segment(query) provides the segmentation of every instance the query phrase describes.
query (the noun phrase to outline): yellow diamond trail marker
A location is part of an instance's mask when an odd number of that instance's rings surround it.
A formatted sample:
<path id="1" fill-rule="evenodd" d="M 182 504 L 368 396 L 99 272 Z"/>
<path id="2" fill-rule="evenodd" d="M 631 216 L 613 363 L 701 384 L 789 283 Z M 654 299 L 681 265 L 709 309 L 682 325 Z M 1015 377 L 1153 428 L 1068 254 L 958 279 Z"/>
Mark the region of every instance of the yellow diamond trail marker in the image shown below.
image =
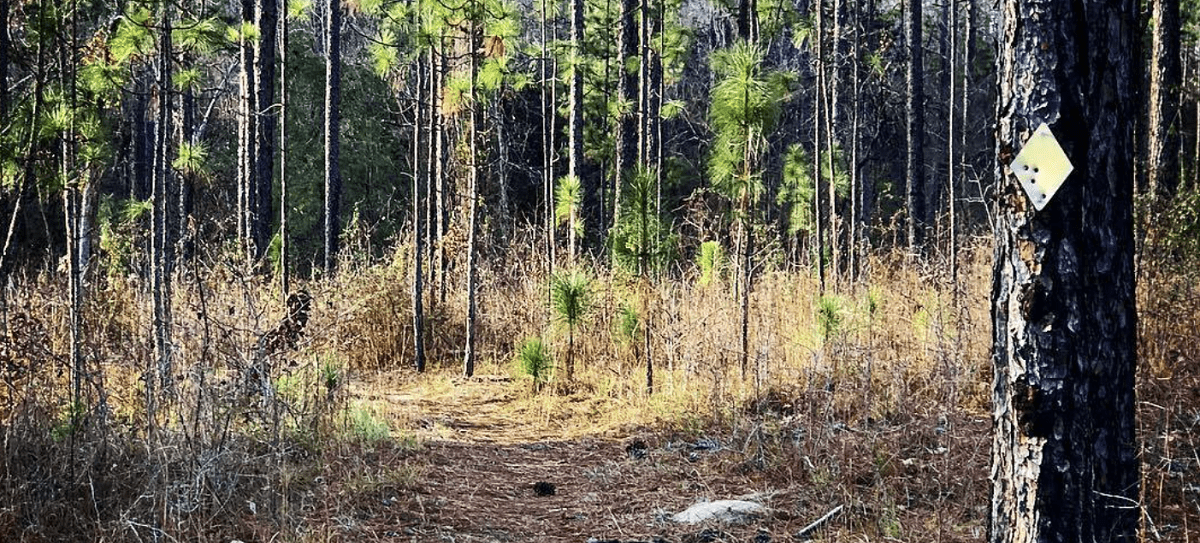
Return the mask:
<path id="1" fill-rule="evenodd" d="M 1026 193 L 1037 210 L 1041 211 L 1062 185 L 1068 176 L 1073 170 L 1073 166 L 1048 126 L 1043 122 L 1026 143 L 1024 147 L 1009 166 L 1011 170 L 1021 183 Z"/>

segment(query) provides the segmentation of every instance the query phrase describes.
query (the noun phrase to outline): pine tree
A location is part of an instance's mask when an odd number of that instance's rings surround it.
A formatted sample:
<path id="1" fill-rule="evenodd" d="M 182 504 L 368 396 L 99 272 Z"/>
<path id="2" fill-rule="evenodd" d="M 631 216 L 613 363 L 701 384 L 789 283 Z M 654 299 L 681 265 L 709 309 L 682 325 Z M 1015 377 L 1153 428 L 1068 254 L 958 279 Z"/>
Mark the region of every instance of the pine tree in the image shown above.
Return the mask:
<path id="1" fill-rule="evenodd" d="M 737 292 L 740 297 L 742 318 L 741 347 L 741 367 L 744 376 L 748 362 L 748 313 L 751 276 L 752 237 L 750 231 L 754 221 L 754 204 L 762 190 L 762 156 L 767 146 L 766 136 L 774 130 L 780 114 L 780 103 L 787 90 L 787 82 L 782 73 L 768 73 L 762 67 L 764 50 L 755 44 L 740 40 L 730 48 L 714 53 L 711 61 L 717 80 L 712 92 L 709 120 L 715 135 L 708 163 L 708 170 L 715 190 L 729 200 L 735 208 L 734 221 L 738 235 L 736 256 L 739 262 L 739 282 Z"/>

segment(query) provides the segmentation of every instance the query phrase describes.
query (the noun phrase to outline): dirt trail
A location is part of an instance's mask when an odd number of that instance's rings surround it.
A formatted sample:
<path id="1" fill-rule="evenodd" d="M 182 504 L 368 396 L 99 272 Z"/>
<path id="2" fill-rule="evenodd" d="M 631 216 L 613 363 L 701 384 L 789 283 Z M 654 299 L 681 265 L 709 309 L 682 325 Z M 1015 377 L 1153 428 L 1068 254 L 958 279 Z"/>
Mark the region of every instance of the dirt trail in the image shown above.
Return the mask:
<path id="1" fill-rule="evenodd" d="M 388 536 L 417 541 L 585 541 L 590 538 L 624 541 L 698 541 L 789 540 L 800 522 L 784 512 L 790 509 L 788 493 L 751 474 L 737 473 L 743 455 L 730 449 L 696 450 L 684 437 L 657 436 L 644 431 L 618 437 L 624 431 L 606 424 L 588 429 L 587 414 L 597 409 L 584 400 L 565 402 L 567 412 L 549 416 L 502 378 L 479 378 L 438 388 L 401 375 L 374 376 L 356 389 L 354 397 L 382 408 L 393 425 L 415 433 L 422 443 L 420 451 L 391 463 L 403 464 L 418 473 L 408 491 L 387 485 L 376 488 L 378 501 L 386 504 L 353 530 L 362 536 Z M 752 494 L 780 511 L 740 526 L 687 526 L 669 522 L 668 517 L 700 499 L 744 498 Z M 644 451 L 629 446 L 639 440 L 646 445 Z"/>
<path id="2" fill-rule="evenodd" d="M 486 542 L 561 541 L 660 541 L 674 543 L 792 541 L 797 531 L 840 504 L 846 509 L 816 536 L 827 541 L 881 540 L 936 532 L 941 542 L 974 541 L 983 533 L 986 480 L 987 420 L 973 416 L 950 421 L 929 415 L 896 424 L 877 421 L 862 429 L 820 417 L 776 413 L 754 422 L 748 414 L 731 437 L 728 430 L 674 431 L 679 421 L 663 424 L 644 399 L 621 400 L 594 393 L 564 396 L 550 392 L 531 397 L 521 386 L 501 377 L 466 380 L 398 372 L 366 377 L 352 389 L 352 403 L 371 406 L 403 435 L 416 436 L 419 447 L 344 456 L 352 465 L 339 493 L 356 496 L 351 514 L 339 507 L 323 513 L 344 527 L 335 539 L 368 540 Z M 749 499 L 765 505 L 769 512 L 742 524 L 679 525 L 669 518 L 701 500 Z"/>

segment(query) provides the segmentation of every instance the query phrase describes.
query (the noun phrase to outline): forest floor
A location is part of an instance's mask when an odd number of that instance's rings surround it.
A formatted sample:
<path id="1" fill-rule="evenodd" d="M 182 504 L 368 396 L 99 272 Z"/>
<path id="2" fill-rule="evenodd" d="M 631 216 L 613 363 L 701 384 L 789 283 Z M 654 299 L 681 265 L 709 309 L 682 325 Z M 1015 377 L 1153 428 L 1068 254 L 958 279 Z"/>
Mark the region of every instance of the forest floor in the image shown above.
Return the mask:
<path id="1" fill-rule="evenodd" d="M 537 541 L 791 541 L 802 529 L 841 505 L 841 511 L 809 535 L 823 541 L 980 541 L 985 531 L 989 423 L 985 416 L 913 418 L 858 427 L 836 420 L 812 426 L 781 398 L 770 398 L 733 425 L 703 424 L 686 415 L 631 409 L 628 402 L 551 390 L 535 396 L 506 377 L 422 378 L 407 372 L 390 372 L 368 376 L 352 388 L 352 402 L 370 406 L 396 430 L 389 440 L 326 452 L 324 494 L 305 523 L 327 531 L 317 539 L 480 542 Z M 670 516 L 702 500 L 745 499 L 766 505 L 768 512 L 735 522 L 675 523 Z"/>

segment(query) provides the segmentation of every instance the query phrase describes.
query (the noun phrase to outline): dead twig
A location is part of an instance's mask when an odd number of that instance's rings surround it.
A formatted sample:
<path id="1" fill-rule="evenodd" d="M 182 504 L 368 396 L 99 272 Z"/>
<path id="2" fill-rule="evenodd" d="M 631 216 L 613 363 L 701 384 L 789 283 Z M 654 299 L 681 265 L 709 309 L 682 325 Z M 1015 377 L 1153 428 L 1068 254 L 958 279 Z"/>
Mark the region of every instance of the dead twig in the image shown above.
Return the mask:
<path id="1" fill-rule="evenodd" d="M 806 540 L 810 539 L 809 535 L 834 517 L 843 509 L 843 505 L 839 505 L 820 518 L 801 529 L 794 537 L 798 540 Z"/>

